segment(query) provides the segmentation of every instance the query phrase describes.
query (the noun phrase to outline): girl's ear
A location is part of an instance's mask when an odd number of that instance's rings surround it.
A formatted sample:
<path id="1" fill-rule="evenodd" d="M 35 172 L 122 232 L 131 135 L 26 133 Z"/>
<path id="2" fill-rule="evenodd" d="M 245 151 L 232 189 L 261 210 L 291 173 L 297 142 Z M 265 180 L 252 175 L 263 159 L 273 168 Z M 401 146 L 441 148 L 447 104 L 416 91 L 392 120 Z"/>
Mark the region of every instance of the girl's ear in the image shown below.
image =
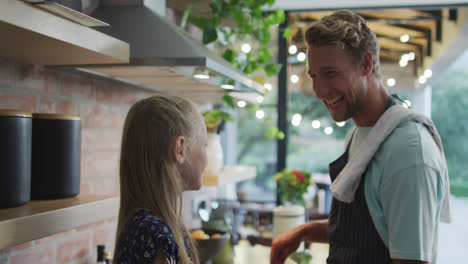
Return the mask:
<path id="1" fill-rule="evenodd" d="M 172 151 L 174 160 L 178 163 L 181 164 L 183 164 L 185 159 L 185 138 L 182 136 L 178 136 L 175 140 L 175 144 L 173 144 L 173 149 Z"/>

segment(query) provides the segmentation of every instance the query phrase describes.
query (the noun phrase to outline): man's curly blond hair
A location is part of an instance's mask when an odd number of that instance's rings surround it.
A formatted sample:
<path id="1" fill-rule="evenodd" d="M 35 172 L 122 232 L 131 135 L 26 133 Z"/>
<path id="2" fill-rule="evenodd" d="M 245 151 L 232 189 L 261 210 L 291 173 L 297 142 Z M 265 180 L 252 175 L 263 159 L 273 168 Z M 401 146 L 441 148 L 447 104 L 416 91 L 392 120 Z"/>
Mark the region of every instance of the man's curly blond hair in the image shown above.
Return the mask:
<path id="1" fill-rule="evenodd" d="M 337 45 L 343 49 L 352 59 L 354 64 L 358 65 L 361 61 L 365 52 L 368 51 L 373 55 L 373 72 L 376 77 L 380 79 L 381 78 L 379 56 L 379 44 L 375 34 L 367 25 L 366 21 L 360 16 L 350 11 L 344 10 L 340 10 L 313 23 L 307 30 L 305 34 L 305 37 L 308 47 L 314 46 Z"/>

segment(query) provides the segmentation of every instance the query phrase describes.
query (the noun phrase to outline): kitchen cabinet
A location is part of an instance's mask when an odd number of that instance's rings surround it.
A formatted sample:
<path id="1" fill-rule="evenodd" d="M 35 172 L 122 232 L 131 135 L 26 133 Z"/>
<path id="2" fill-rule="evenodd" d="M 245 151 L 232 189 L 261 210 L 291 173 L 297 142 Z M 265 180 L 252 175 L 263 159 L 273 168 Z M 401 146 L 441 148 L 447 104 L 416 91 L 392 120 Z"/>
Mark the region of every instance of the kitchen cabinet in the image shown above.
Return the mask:
<path id="1" fill-rule="evenodd" d="M 129 44 L 120 40 L 90 28 L 71 21 L 38 8 L 34 7 L 34 5 L 17 0 L 2 0 L 0 11 L 0 29 L 3 39 L 0 43 L 0 56 L 9 60 L 27 64 L 50 65 L 67 65 L 123 63 L 128 63 L 130 50 Z"/>
<path id="2" fill-rule="evenodd" d="M 80 195 L 71 198 L 56 200 L 48 200 L 32 201 L 22 206 L 18 207 L 4 209 L 0 209 L 0 249 L 18 245 L 33 240 L 48 236 L 107 219 L 118 216 L 119 201 L 119 197 L 91 195 Z"/>

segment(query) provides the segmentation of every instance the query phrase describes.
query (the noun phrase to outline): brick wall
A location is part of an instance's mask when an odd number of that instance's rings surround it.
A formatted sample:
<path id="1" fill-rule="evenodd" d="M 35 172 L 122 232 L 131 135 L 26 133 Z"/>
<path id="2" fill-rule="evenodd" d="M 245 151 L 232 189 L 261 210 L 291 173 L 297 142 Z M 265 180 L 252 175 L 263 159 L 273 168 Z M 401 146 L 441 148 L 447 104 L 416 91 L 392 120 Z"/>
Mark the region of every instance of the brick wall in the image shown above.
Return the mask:
<path id="1" fill-rule="evenodd" d="M 0 60 L 0 108 L 27 110 L 33 112 L 80 114 L 82 122 L 81 185 L 81 194 L 118 195 L 118 165 L 122 128 L 126 114 L 132 104 L 140 99 L 152 95 L 151 91 L 128 86 L 115 82 L 68 70 L 38 66 L 17 64 L 10 61 Z M 39 263 L 49 264 L 60 263 L 95 263 L 96 257 L 96 244 L 105 244 L 109 251 L 113 249 L 115 236 L 116 218 L 103 221 L 6 249 L 0 250 L 0 264 Z"/>

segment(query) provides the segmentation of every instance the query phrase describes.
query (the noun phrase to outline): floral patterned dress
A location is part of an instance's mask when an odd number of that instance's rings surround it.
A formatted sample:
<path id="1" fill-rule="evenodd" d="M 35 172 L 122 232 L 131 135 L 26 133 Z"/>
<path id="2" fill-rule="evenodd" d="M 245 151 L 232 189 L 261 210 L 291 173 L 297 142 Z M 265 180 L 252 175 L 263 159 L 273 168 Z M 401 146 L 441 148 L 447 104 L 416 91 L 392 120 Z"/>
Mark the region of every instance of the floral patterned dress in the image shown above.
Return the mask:
<path id="1" fill-rule="evenodd" d="M 158 254 L 163 256 L 168 264 L 173 263 L 178 263 L 180 258 L 179 249 L 173 237 L 172 231 L 166 223 L 152 212 L 144 209 L 139 209 L 128 224 L 125 231 L 119 237 L 118 249 L 116 252 L 115 263 L 122 264 L 152 264 L 156 255 Z"/>

